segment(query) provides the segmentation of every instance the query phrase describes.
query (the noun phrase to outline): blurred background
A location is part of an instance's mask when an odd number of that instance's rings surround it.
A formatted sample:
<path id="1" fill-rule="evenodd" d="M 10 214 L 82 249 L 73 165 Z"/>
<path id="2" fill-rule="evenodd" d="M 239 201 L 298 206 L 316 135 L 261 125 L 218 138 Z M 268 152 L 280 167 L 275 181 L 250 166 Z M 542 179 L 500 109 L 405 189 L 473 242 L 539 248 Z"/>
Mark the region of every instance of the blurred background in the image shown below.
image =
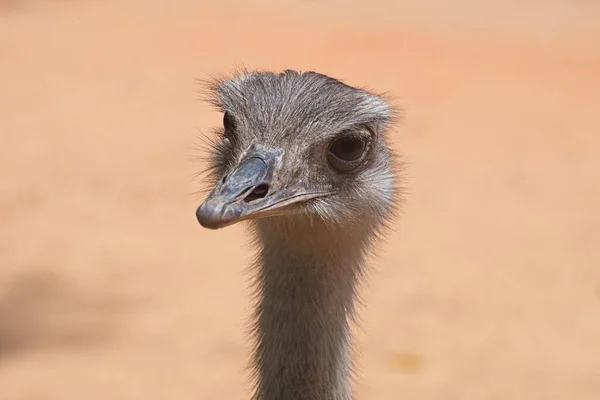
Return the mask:
<path id="1" fill-rule="evenodd" d="M 600 398 L 600 3 L 592 1 L 516 1 L 290 0 L 282 1 L 0 0 L 0 400 L 141 399 L 246 399 L 250 389 L 245 372 L 249 347 L 246 333 L 249 311 L 247 264 L 251 254 L 241 225 L 212 232 L 200 228 L 193 213 L 201 200 L 194 174 L 199 170 L 198 133 L 221 123 L 221 116 L 199 101 L 197 79 L 247 68 L 318 70 L 350 83 L 392 95 L 405 114 L 391 137 L 409 165 L 404 215 L 375 260 L 364 294 L 363 322 L 356 339 L 360 353 L 357 392 L 360 399 L 432 399 L 593 400 Z"/>

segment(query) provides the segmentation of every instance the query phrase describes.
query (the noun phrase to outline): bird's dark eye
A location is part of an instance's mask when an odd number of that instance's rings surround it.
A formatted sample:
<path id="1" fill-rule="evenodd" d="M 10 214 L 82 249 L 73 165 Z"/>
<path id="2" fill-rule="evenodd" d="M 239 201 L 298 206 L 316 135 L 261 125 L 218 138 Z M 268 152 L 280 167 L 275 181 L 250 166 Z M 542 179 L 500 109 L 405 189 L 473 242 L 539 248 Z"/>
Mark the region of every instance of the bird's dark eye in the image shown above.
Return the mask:
<path id="1" fill-rule="evenodd" d="M 368 146 L 368 139 L 360 136 L 346 136 L 334 140 L 330 145 L 328 151 L 327 158 L 330 165 L 333 169 L 339 172 L 348 172 L 356 168 L 362 161 Z"/>
<path id="2" fill-rule="evenodd" d="M 225 131 L 225 135 L 227 136 L 231 134 L 235 131 L 236 127 L 236 123 L 234 118 L 232 114 L 228 111 L 226 111 L 223 116 L 223 126 Z"/>

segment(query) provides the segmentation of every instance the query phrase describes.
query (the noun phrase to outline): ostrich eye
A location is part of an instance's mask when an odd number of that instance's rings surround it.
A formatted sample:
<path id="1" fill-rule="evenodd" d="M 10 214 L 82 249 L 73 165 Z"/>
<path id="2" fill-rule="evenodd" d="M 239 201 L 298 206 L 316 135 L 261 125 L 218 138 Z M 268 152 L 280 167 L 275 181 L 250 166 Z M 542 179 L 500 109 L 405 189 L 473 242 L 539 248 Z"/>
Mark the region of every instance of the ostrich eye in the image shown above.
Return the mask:
<path id="1" fill-rule="evenodd" d="M 335 170 L 339 172 L 349 172 L 356 168 L 360 164 L 364 157 L 368 146 L 368 141 L 366 138 L 359 136 L 346 136 L 334 140 L 330 145 L 328 150 L 327 159 L 330 166 Z"/>
<path id="2" fill-rule="evenodd" d="M 226 111 L 223 116 L 223 126 L 225 131 L 225 135 L 228 136 L 235 131 L 236 127 L 235 119 L 234 118 L 232 114 L 228 111 Z"/>

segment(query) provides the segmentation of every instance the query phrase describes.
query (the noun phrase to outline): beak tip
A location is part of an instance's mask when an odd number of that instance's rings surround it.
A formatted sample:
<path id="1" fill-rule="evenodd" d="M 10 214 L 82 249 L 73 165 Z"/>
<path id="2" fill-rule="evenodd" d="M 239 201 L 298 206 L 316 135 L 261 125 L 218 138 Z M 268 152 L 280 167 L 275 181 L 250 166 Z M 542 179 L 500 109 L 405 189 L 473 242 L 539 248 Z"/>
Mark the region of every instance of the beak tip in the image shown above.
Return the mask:
<path id="1" fill-rule="evenodd" d="M 196 217 L 200 225 L 205 228 L 210 229 L 218 229 L 221 221 L 219 214 L 214 207 L 208 207 L 205 201 L 196 210 Z"/>
<path id="2" fill-rule="evenodd" d="M 196 211 L 196 217 L 201 226 L 208 229 L 216 230 L 233 224 L 238 221 L 242 210 L 235 208 L 231 209 L 217 202 L 207 200 L 198 207 Z"/>

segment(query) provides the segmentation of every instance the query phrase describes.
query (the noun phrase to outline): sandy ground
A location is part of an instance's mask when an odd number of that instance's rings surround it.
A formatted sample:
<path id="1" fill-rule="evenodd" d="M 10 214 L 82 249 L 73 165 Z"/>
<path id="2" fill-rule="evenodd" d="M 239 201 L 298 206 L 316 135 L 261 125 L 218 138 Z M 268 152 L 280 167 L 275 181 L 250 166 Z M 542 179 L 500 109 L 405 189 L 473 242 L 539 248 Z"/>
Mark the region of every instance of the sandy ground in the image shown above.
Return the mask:
<path id="1" fill-rule="evenodd" d="M 391 93 L 405 110 L 405 119 L 393 132 L 395 144 L 410 164 L 404 216 L 374 264 L 365 295 L 364 323 L 357 338 L 361 355 L 357 394 L 360 399 L 429 399 L 596 400 L 600 398 L 600 9 L 593 1 L 500 2 L 388 1 L 283 1 L 235 2 L 110 0 L 70 1 L 0 1 L 0 400 L 109 399 L 246 399 L 249 390 L 244 369 L 248 353 L 245 329 L 248 313 L 246 262 L 250 261 L 242 226 L 215 232 L 202 230 L 193 214 L 200 200 L 193 174 L 201 166 L 194 161 L 197 132 L 220 122 L 220 116 L 198 101 L 195 79 L 239 67 L 315 69 L 356 84 Z"/>

